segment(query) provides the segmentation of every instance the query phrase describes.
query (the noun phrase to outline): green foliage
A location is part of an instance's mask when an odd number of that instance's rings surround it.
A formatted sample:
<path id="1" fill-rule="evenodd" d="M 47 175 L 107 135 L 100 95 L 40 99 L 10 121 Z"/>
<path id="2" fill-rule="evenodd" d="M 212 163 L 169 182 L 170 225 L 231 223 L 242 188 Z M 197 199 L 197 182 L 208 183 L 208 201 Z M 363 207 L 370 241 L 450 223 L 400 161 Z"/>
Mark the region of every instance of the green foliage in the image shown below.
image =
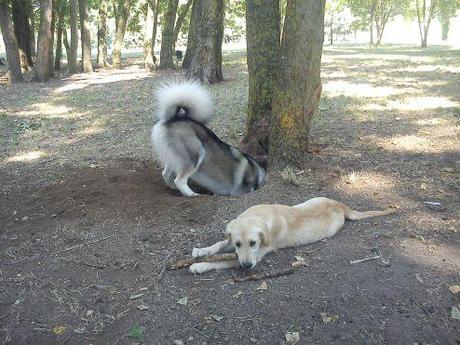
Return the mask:
<path id="1" fill-rule="evenodd" d="M 241 0 L 226 0 L 225 3 L 226 7 L 225 12 L 226 10 L 224 24 L 225 28 L 224 39 L 226 42 L 234 40 L 238 40 L 245 32 L 245 29 L 242 24 L 243 23 L 241 19 L 245 17 L 245 13 L 246 9 L 245 1 Z"/>

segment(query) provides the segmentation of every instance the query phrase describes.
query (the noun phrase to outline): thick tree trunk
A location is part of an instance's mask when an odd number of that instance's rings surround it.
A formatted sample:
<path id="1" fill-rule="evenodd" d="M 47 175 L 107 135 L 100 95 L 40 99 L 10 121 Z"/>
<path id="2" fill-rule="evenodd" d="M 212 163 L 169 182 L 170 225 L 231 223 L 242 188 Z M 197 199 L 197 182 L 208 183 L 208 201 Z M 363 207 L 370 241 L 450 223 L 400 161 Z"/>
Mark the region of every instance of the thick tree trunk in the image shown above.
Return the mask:
<path id="1" fill-rule="evenodd" d="M 82 54 L 83 72 L 93 72 L 92 60 L 91 51 L 91 43 L 89 23 L 88 17 L 87 6 L 87 0 L 78 0 L 79 4 L 80 16 L 81 40 L 82 46 Z"/>
<path id="2" fill-rule="evenodd" d="M 54 66 L 55 70 L 60 70 L 61 68 L 62 50 L 62 38 L 64 29 L 65 1 L 63 0 L 59 0 L 59 3 L 57 11 L 58 21 L 57 20 L 56 49 Z"/>
<path id="3" fill-rule="evenodd" d="M 441 19 L 442 33 L 442 41 L 446 41 L 448 39 L 448 35 L 450 26 L 450 19 L 448 16 L 447 18 L 443 18 Z"/>
<path id="4" fill-rule="evenodd" d="M 70 40 L 70 54 L 67 56 L 69 72 L 74 73 L 78 71 L 77 65 L 77 61 L 78 39 L 78 19 L 77 0 L 69 0 L 70 4 L 70 27 L 71 31 Z"/>
<path id="5" fill-rule="evenodd" d="M 269 143 L 269 132 L 272 109 L 273 93 L 278 74 L 280 47 L 280 21 L 279 0 L 269 0 L 263 2 L 259 0 L 247 0 L 246 5 L 246 27 L 247 49 L 247 60 L 249 79 L 249 91 L 248 110 L 246 126 L 246 134 L 244 142 L 247 147 L 247 151 L 256 156 L 268 153 Z"/>
<path id="6" fill-rule="evenodd" d="M 200 0 L 194 0 L 192 6 L 192 11 L 190 21 L 186 50 L 182 64 L 182 68 L 187 69 L 189 68 L 193 57 L 196 53 L 196 43 L 198 39 L 197 35 L 198 33 L 199 22 L 200 20 L 199 16 L 200 16 L 199 12 L 200 8 L 196 5 Z"/>
<path id="7" fill-rule="evenodd" d="M 190 8 L 192 4 L 193 0 L 188 0 L 185 4 L 181 5 L 181 6 L 178 12 L 178 16 L 176 22 L 174 30 L 174 39 L 173 52 L 175 49 L 175 47 L 177 43 L 178 37 L 186 17 Z"/>
<path id="8" fill-rule="evenodd" d="M 154 58 L 152 48 L 153 33 L 154 27 L 153 29 L 154 23 L 154 14 L 153 10 L 149 4 L 147 5 L 144 29 L 144 42 L 143 46 L 144 50 L 144 65 L 146 72 L 152 72 L 155 68 Z"/>
<path id="9" fill-rule="evenodd" d="M 30 48 L 31 46 L 31 54 L 33 58 L 36 57 L 36 42 L 35 27 L 34 22 L 35 24 L 35 13 L 33 9 L 32 0 L 27 0 L 28 20 L 28 24 L 30 29 L 31 35 Z"/>
<path id="10" fill-rule="evenodd" d="M 5 46 L 8 63 L 8 69 L 9 79 L 11 83 L 19 82 L 23 81 L 23 76 L 21 70 L 20 59 L 18 45 L 16 38 L 13 31 L 13 28 L 10 16 L 10 12 L 7 0 L 0 0 L 0 25 Z"/>
<path id="11" fill-rule="evenodd" d="M 117 6 L 115 19 L 116 21 L 116 34 L 112 52 L 112 64 L 117 68 L 121 68 L 121 54 L 122 46 L 125 34 L 129 16 L 130 4 L 132 3 L 128 0 L 118 0 L 118 7 L 114 1 L 114 6 Z"/>
<path id="12" fill-rule="evenodd" d="M 56 24 L 57 14 L 58 0 L 52 0 L 52 8 L 51 29 L 51 37 L 50 41 L 49 58 L 48 62 L 49 64 L 49 68 L 52 72 L 54 77 L 54 63 L 55 59 L 54 52 L 54 40 Z"/>
<path id="13" fill-rule="evenodd" d="M 167 10 L 164 16 L 164 23 L 162 33 L 162 38 L 160 54 L 160 69 L 174 68 L 173 54 L 174 38 L 174 29 L 178 4 L 178 0 L 168 0 L 168 5 Z"/>
<path id="14" fill-rule="evenodd" d="M 196 50 L 186 74 L 188 78 L 196 79 L 206 83 L 215 83 L 223 81 L 222 68 L 222 47 L 224 24 L 224 19 L 225 5 L 224 0 L 195 0 L 195 4 L 198 8 L 199 18 L 197 32 Z"/>
<path id="15" fill-rule="evenodd" d="M 38 42 L 37 60 L 35 72 L 36 72 L 34 79 L 41 82 L 49 80 L 53 75 L 53 67 L 50 61 L 52 46 L 52 0 L 40 0 L 40 26 L 38 36 Z"/>
<path id="16" fill-rule="evenodd" d="M 32 5 L 25 0 L 12 0 L 12 16 L 14 28 L 14 32 L 18 43 L 21 65 L 24 70 L 29 70 L 33 66 L 32 53 L 32 39 L 33 39 L 28 15 L 30 11 L 27 7 Z"/>
<path id="17" fill-rule="evenodd" d="M 307 154 L 310 123 L 319 103 L 321 92 L 320 68 L 324 35 L 324 18 L 325 0 L 293 0 L 288 2 L 286 17 L 284 25 L 281 49 L 281 60 L 279 78 L 273 99 L 269 157 L 270 162 L 275 165 L 303 165 Z"/>
<path id="18" fill-rule="evenodd" d="M 107 26 L 107 0 L 101 0 L 99 7 L 98 20 L 98 27 L 97 36 L 98 42 L 97 65 L 100 68 L 107 68 L 107 42 L 106 38 Z"/>

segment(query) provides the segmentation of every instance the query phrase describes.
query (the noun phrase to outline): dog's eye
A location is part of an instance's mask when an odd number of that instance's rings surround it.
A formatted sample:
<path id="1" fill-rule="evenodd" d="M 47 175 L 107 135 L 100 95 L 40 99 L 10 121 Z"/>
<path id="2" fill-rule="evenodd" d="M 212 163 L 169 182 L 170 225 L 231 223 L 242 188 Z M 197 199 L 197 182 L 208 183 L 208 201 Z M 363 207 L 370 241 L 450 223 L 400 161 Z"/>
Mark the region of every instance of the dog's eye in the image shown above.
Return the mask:
<path id="1" fill-rule="evenodd" d="M 256 242 L 257 241 L 251 240 L 249 244 L 251 248 L 252 247 L 255 246 Z"/>
<path id="2" fill-rule="evenodd" d="M 235 245 L 236 247 L 240 247 L 241 245 L 241 243 L 240 242 L 236 242 Z"/>

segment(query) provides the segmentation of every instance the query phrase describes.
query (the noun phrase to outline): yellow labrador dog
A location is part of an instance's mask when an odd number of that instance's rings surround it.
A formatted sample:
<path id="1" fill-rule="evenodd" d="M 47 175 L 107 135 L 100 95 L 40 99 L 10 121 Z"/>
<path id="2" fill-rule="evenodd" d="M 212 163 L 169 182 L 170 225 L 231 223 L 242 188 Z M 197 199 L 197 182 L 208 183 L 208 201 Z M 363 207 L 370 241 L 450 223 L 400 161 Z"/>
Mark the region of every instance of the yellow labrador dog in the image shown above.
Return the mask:
<path id="1" fill-rule="evenodd" d="M 316 197 L 296 206 L 274 205 L 257 205 L 248 209 L 235 219 L 228 223 L 226 229 L 227 239 L 205 248 L 193 248 L 192 257 L 199 257 L 234 251 L 237 255 L 237 260 L 229 261 L 196 263 L 190 266 L 190 272 L 199 274 L 210 270 L 235 267 L 239 264 L 242 268 L 251 269 L 268 253 L 281 248 L 300 246 L 316 242 L 334 236 L 342 227 L 346 219 L 355 220 L 385 215 L 395 212 L 394 208 L 381 211 L 371 211 L 361 212 L 353 210 L 347 206 L 334 200 L 322 197 Z"/>

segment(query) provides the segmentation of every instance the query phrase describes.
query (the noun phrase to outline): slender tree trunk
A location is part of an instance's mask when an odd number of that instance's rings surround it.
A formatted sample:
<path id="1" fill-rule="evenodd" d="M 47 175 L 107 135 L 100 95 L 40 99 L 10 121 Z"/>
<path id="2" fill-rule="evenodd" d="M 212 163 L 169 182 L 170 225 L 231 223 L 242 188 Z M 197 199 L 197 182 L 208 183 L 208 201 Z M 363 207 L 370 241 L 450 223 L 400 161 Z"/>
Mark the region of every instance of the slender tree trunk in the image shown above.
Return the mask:
<path id="1" fill-rule="evenodd" d="M 80 16 L 81 40 L 82 46 L 82 52 L 83 72 L 93 72 L 92 60 L 91 51 L 91 42 L 89 24 L 87 8 L 87 0 L 78 0 L 79 4 Z"/>
<path id="2" fill-rule="evenodd" d="M 196 48 L 195 55 L 192 59 L 190 66 L 186 74 L 188 78 L 196 79 L 211 84 L 223 81 L 222 68 L 222 48 L 224 19 L 225 5 L 224 0 L 195 0 L 195 4 L 198 8 L 200 14 L 198 22 Z"/>
<path id="3" fill-rule="evenodd" d="M 174 28 L 176 19 L 176 15 L 178 6 L 178 0 L 168 0 L 168 5 L 167 10 L 164 16 L 164 23 L 162 33 L 162 38 L 160 54 L 160 69 L 174 68 L 173 56 L 174 36 Z"/>
<path id="4" fill-rule="evenodd" d="M 23 77 L 21 69 L 19 52 L 18 45 L 16 38 L 14 34 L 13 28 L 10 15 L 10 12 L 7 0 L 0 0 L 0 25 L 3 38 L 5 46 L 8 64 L 8 69 L 9 79 L 11 83 L 14 83 L 23 81 Z"/>
<path id="5" fill-rule="evenodd" d="M 247 60 L 249 80 L 249 91 L 248 110 L 246 126 L 246 135 L 244 139 L 244 143 L 248 152 L 255 156 L 263 155 L 268 153 L 269 143 L 269 132 L 272 110 L 273 93 L 278 74 L 280 47 L 280 21 L 279 0 L 268 0 L 264 1 L 256 0 L 247 0 L 246 5 L 246 26 L 247 48 Z"/>
<path id="6" fill-rule="evenodd" d="M 192 10 L 187 41 L 187 45 L 186 50 L 182 64 L 182 68 L 187 69 L 189 68 L 193 57 L 196 53 L 196 43 L 199 37 L 197 37 L 200 18 L 198 17 L 200 16 L 199 12 L 200 8 L 197 4 L 200 0 L 194 0 L 192 6 Z"/>
<path id="7" fill-rule="evenodd" d="M 65 48 L 66 52 L 67 64 L 68 62 L 68 60 L 71 53 L 71 48 L 68 39 L 67 35 L 67 31 L 64 27 L 63 34 L 63 44 Z"/>
<path id="8" fill-rule="evenodd" d="M 101 0 L 99 7 L 98 20 L 98 30 L 97 34 L 98 42 L 97 65 L 100 68 L 107 68 L 107 42 L 106 38 L 107 24 L 107 0 Z"/>
<path id="9" fill-rule="evenodd" d="M 325 0 L 290 0 L 287 5 L 281 48 L 281 60 L 279 77 L 274 97 L 272 109 L 273 113 L 271 124 L 269 158 L 271 163 L 275 165 L 304 165 L 308 147 L 310 123 L 319 103 L 321 92 L 320 68 L 324 35 L 324 20 Z"/>
<path id="10" fill-rule="evenodd" d="M 68 66 L 69 72 L 74 73 L 78 72 L 77 61 L 78 39 L 78 7 L 77 0 L 69 0 L 70 6 L 70 27 L 71 31 L 70 36 L 70 53 L 67 58 L 68 62 Z"/>
<path id="11" fill-rule="evenodd" d="M 62 40 L 64 28 L 65 2 L 64 0 L 59 0 L 59 3 L 57 11 L 58 20 L 57 23 L 57 35 L 55 59 L 54 66 L 55 70 L 60 70 L 61 68 L 62 50 Z"/>
<path id="12" fill-rule="evenodd" d="M 155 63 L 156 63 L 157 60 L 155 56 L 155 49 L 157 33 L 158 23 L 158 18 L 160 10 L 160 0 L 156 0 L 155 7 L 153 8 L 154 16 L 153 24 L 152 39 L 151 43 L 152 47 L 151 49 L 152 51 L 152 56 Z"/>
<path id="13" fill-rule="evenodd" d="M 118 8 L 116 12 L 116 35 L 114 44 L 112 52 L 112 64 L 117 68 L 121 68 L 121 51 L 124 38 L 128 21 L 129 16 L 130 4 L 129 0 L 119 0 Z"/>
<path id="14" fill-rule="evenodd" d="M 153 10 L 149 4 L 147 5 L 144 29 L 144 46 L 143 44 L 144 52 L 144 65 L 146 72 L 151 72 L 155 69 L 154 58 L 152 48 L 153 33 L 154 27 L 153 29 L 154 23 L 154 15 Z"/>
<path id="15" fill-rule="evenodd" d="M 373 30 L 374 32 L 373 25 L 373 18 L 371 15 L 371 19 L 369 23 L 369 30 L 370 36 L 369 47 L 372 47 L 374 45 L 374 41 Z"/>
<path id="16" fill-rule="evenodd" d="M 27 7 L 32 5 L 23 0 L 12 0 L 12 15 L 14 30 L 15 35 L 18 43 L 21 65 L 24 70 L 29 70 L 33 66 L 32 53 L 32 36 L 31 29 L 29 23 L 29 19 L 28 15 L 29 11 Z"/>
<path id="17" fill-rule="evenodd" d="M 448 39 L 448 35 L 450 26 L 450 18 L 448 17 L 444 17 L 446 18 L 441 18 L 442 34 L 442 41 L 446 41 Z"/>
<path id="18" fill-rule="evenodd" d="M 36 45 L 35 24 L 35 13 L 33 9 L 32 0 L 27 0 L 27 5 L 28 19 L 28 23 L 30 30 L 30 34 L 31 34 L 30 38 L 30 42 L 31 56 L 34 58 L 36 55 Z"/>
<path id="19" fill-rule="evenodd" d="M 52 25 L 52 0 L 40 0 L 40 26 L 38 35 L 38 43 L 37 60 L 35 72 L 36 72 L 34 79 L 37 81 L 48 81 L 53 75 L 52 63 L 50 63 L 50 59 L 52 47 L 51 43 L 52 39 L 52 33 L 51 29 Z"/>
<path id="20" fill-rule="evenodd" d="M 331 19 L 330 34 L 330 45 L 332 46 L 334 41 L 333 38 L 333 23 Z"/>
<path id="21" fill-rule="evenodd" d="M 52 3 L 52 7 L 51 28 L 51 37 L 50 42 L 49 59 L 48 61 L 50 70 L 54 77 L 54 64 L 55 60 L 54 51 L 54 40 L 56 24 L 57 14 L 58 0 L 53 0 Z"/>
<path id="22" fill-rule="evenodd" d="M 183 4 L 180 8 L 178 12 L 179 13 L 176 22 L 174 30 L 174 39 L 173 52 L 175 49 L 175 47 L 177 43 L 178 37 L 186 17 L 189 10 L 192 4 L 193 0 L 188 0 L 187 3 Z"/>

